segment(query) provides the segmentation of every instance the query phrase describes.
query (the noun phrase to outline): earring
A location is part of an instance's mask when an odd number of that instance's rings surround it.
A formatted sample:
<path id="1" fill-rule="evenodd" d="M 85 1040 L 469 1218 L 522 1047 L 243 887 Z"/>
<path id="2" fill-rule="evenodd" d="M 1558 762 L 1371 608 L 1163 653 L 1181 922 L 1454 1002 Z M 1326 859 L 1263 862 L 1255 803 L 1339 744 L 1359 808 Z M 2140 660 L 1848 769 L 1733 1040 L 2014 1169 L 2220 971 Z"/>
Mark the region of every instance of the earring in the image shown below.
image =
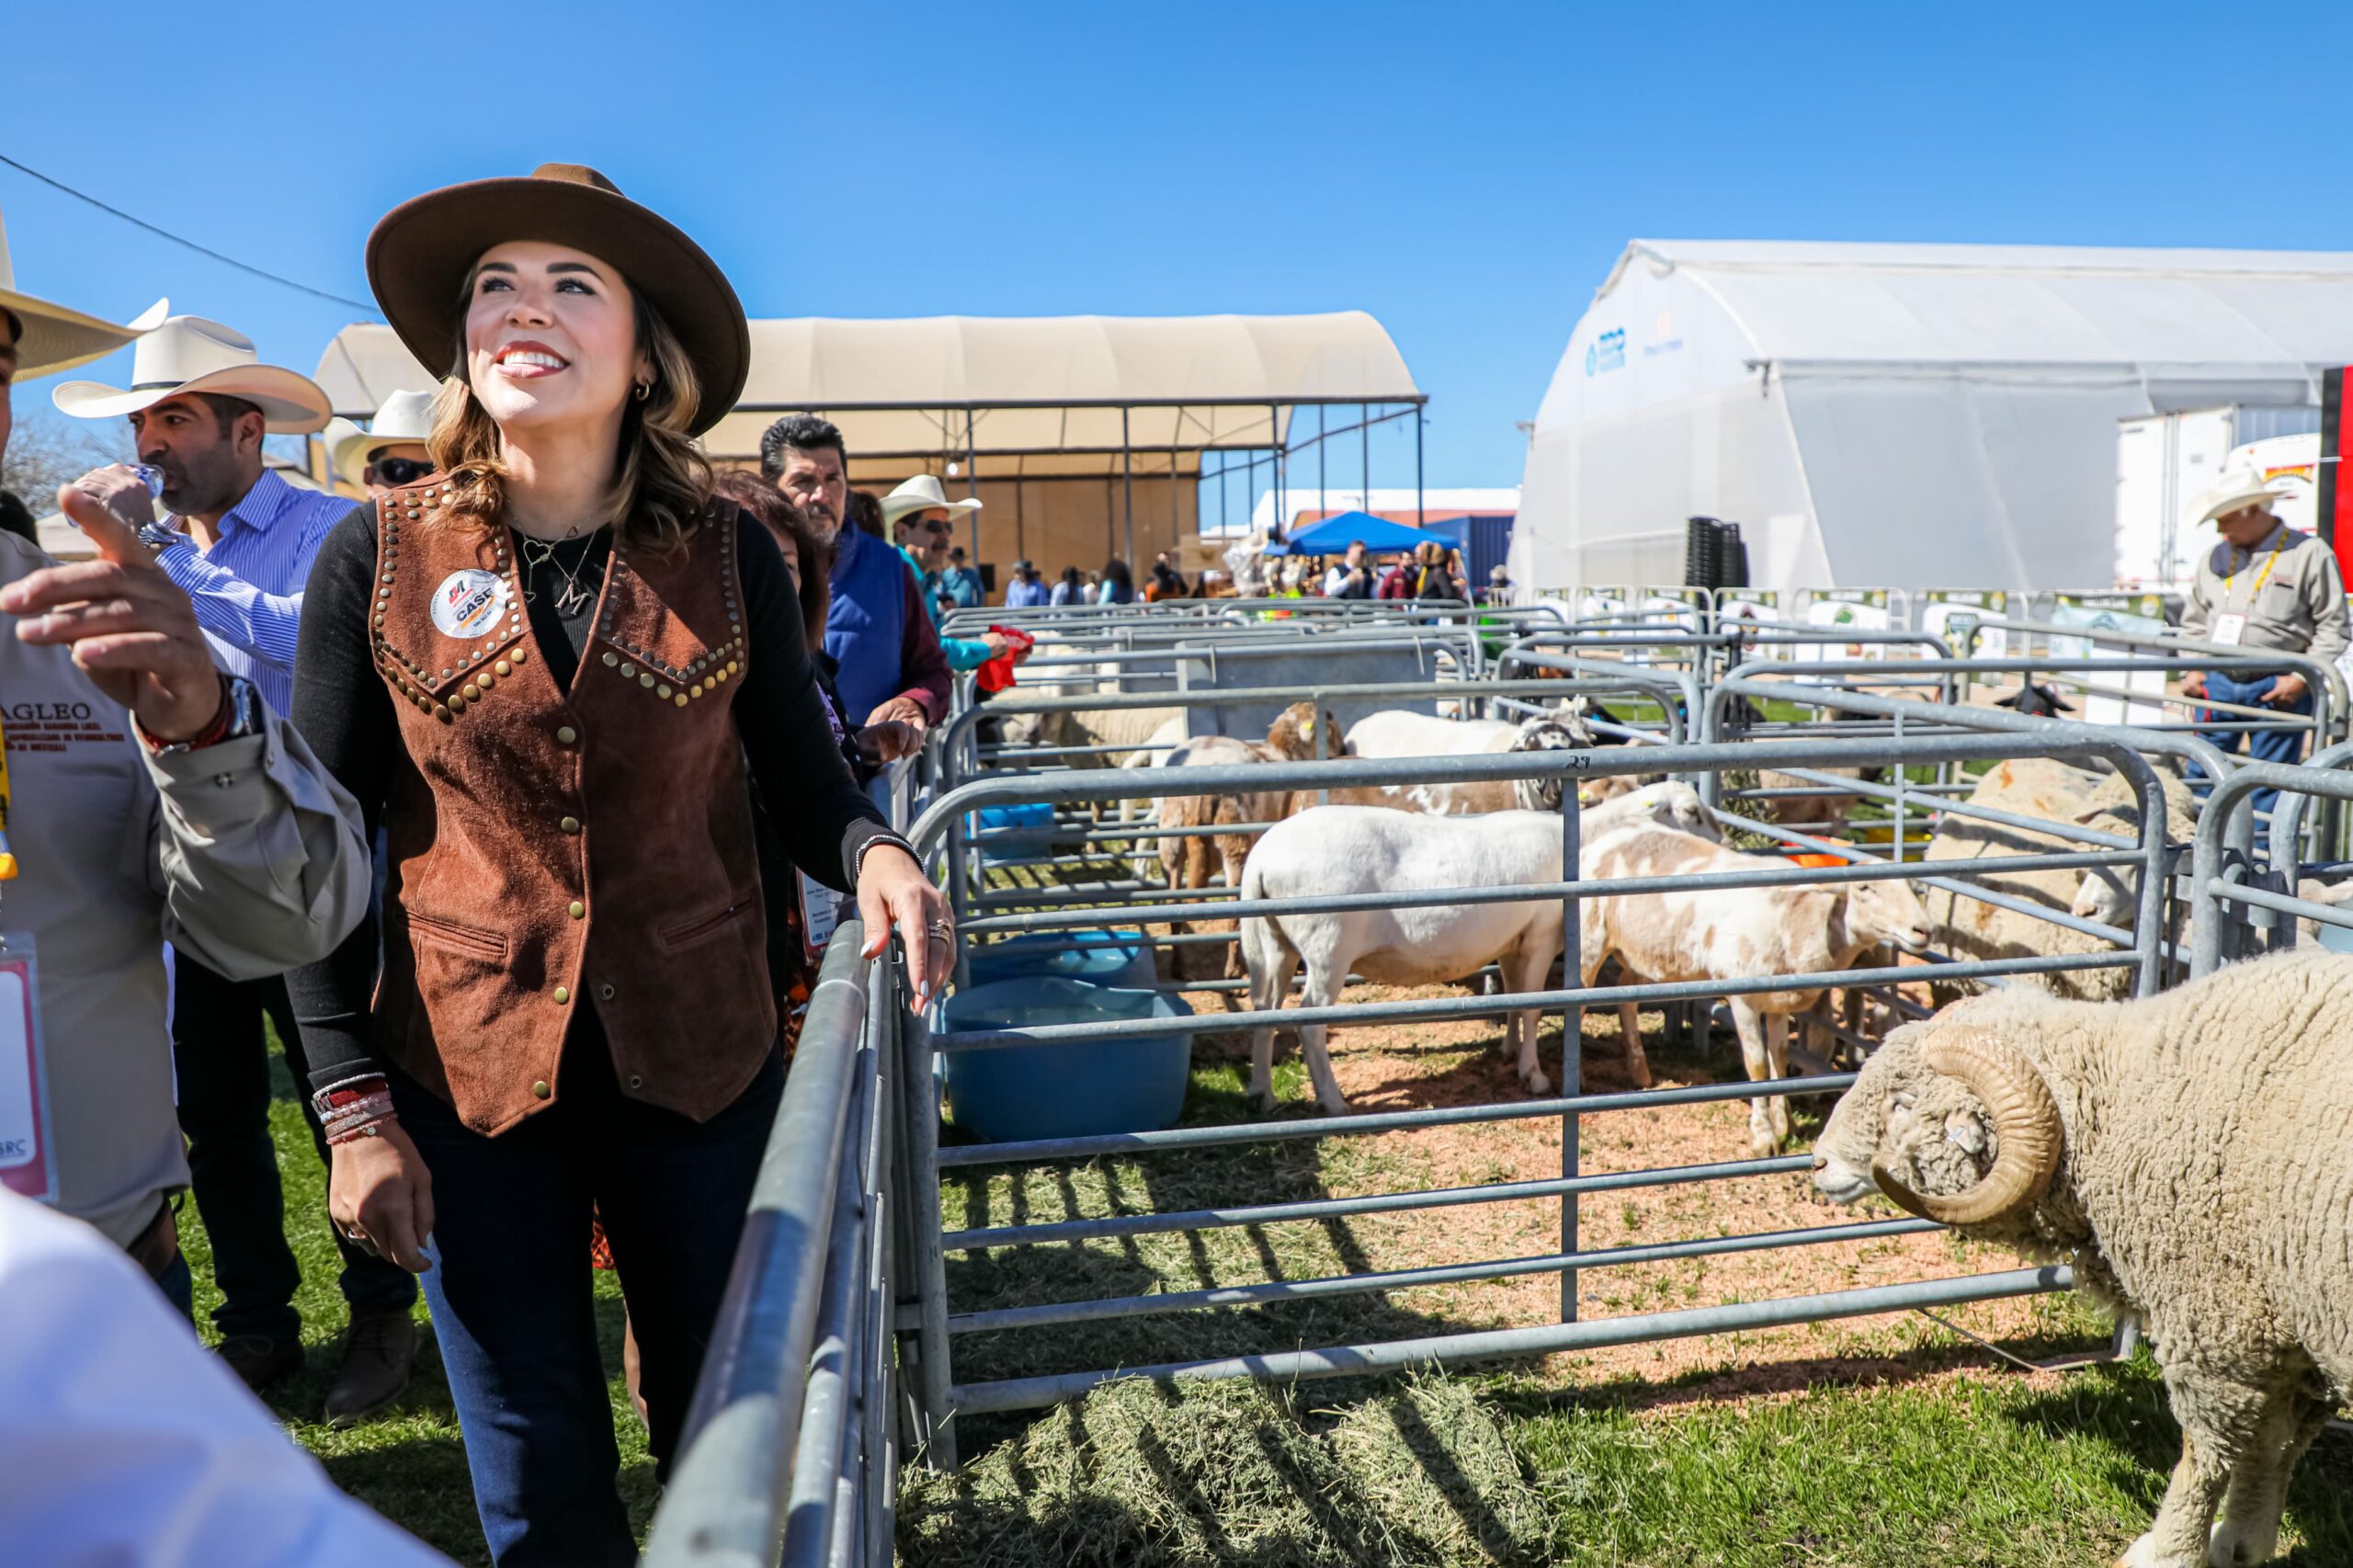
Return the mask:
<path id="1" fill-rule="evenodd" d="M 651 382 L 635 382 L 633 395 L 635 400 L 642 403 L 647 400 L 650 395 L 651 388 Z"/>

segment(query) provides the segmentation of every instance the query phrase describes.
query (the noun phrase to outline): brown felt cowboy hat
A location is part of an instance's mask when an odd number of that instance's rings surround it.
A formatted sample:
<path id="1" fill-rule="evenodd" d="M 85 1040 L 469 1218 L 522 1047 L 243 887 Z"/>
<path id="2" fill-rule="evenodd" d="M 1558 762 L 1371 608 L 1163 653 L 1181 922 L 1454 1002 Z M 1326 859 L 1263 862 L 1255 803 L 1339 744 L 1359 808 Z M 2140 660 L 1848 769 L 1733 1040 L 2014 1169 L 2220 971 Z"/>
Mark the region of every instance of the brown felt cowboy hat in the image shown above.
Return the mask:
<path id="1" fill-rule="evenodd" d="M 731 410 L 748 374 L 749 339 L 744 310 L 725 275 L 705 252 L 675 225 L 623 195 L 604 175 L 580 165 L 543 164 L 529 176 L 483 179 L 434 190 L 398 206 L 377 224 L 367 245 L 367 267 L 373 292 L 396 335 L 426 367 L 441 373 L 458 363 L 462 342 L 467 274 L 486 249 L 521 239 L 560 244 L 586 253 L 617 269 L 654 304 L 685 347 L 701 383 L 701 399 L 689 428 L 699 435 Z"/>

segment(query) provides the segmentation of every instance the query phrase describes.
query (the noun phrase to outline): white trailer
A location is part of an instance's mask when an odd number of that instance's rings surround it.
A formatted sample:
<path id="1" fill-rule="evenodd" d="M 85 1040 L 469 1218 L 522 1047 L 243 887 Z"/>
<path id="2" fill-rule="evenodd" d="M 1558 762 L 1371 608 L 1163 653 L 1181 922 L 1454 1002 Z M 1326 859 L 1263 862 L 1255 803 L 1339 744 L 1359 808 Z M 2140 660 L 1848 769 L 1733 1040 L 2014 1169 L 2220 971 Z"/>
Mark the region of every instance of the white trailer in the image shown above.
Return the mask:
<path id="1" fill-rule="evenodd" d="M 2176 587 L 2188 582 L 2199 550 L 2212 543 L 2213 535 L 2197 529 L 2189 504 L 2234 459 L 2292 473 L 2301 462 L 2305 473 L 2301 508 L 2282 509 L 2292 527 L 2313 528 L 2312 477 L 2317 460 L 2318 407 L 2251 407 L 2234 404 L 2129 417 L 2120 421 L 2117 448 L 2114 586 L 2125 589 Z M 2298 442 L 2309 445 L 2309 454 L 2296 459 Z"/>

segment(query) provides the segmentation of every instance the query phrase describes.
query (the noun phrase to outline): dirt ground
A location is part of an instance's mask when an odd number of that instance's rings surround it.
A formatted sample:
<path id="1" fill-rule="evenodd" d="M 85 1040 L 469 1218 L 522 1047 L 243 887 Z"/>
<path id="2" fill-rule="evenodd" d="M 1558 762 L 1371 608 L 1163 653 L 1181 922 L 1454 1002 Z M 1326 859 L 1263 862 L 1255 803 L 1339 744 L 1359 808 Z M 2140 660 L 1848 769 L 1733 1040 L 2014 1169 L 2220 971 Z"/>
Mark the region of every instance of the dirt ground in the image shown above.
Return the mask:
<path id="1" fill-rule="evenodd" d="M 1589 1270 L 1578 1281 L 1580 1319 L 1880 1285 L 2018 1267 L 2015 1257 L 1938 1233 Z M 1802 1389 L 1818 1381 L 1903 1378 L 1926 1320 L 1903 1315 L 1619 1347 L 1553 1358 L 1546 1371 L 1578 1381 L 1686 1380 L 1674 1403 Z M 1503 1051 L 1497 1019 L 1335 1028 L 1330 1038 L 1334 1068 L 1354 1110 L 1365 1112 L 1493 1103 L 1526 1097 Z M 1579 1207 L 1579 1240 L 1586 1250 L 1683 1239 L 1829 1226 L 1902 1215 L 1877 1199 L 1847 1210 L 1821 1199 L 1802 1172 L 1586 1196 Z M 1325 1180 L 1334 1196 L 1543 1179 L 1561 1175 L 1564 1128 L 1556 1118 L 1402 1131 L 1348 1142 L 1361 1157 L 1324 1159 Z M 1347 1223 L 1370 1268 L 1405 1268 L 1545 1254 L 1561 1249 L 1561 1201 L 1545 1199 L 1353 1218 Z M 1586 1175 L 1747 1159 L 1747 1101 L 1586 1114 L 1578 1130 L 1580 1167 Z M 1396 1304 L 1472 1328 L 1558 1322 L 1559 1276 L 1551 1274 L 1392 1292 Z M 1941 1315 L 1989 1340 L 2041 1340 L 2086 1329 L 2084 1310 L 2032 1299 L 1956 1307 Z M 1660 1013 L 1643 1016 L 1655 1087 L 1706 1084 L 1741 1076 L 1736 1048 L 1721 1030 L 1703 1061 L 1663 1046 Z M 1583 1086 L 1590 1094 L 1627 1088 L 1614 1009 L 1586 1012 Z M 1827 1096 L 1793 1104 L 1799 1151 L 1807 1146 L 1830 1107 Z M 1358 987 L 1352 1002 L 1461 994 L 1455 987 Z M 1195 1061 L 1247 1060 L 1243 1037 L 1204 1039 Z M 1544 1068 L 1557 1082 L 1560 1017 L 1551 1014 L 1542 1035 Z M 1216 1012 L 1217 997 L 1192 994 L 1198 1010 Z M 1297 1049 L 1287 1033 L 1278 1037 L 1278 1060 Z M 1707 1387 L 1687 1386 L 1693 1373 L 1713 1373 Z"/>

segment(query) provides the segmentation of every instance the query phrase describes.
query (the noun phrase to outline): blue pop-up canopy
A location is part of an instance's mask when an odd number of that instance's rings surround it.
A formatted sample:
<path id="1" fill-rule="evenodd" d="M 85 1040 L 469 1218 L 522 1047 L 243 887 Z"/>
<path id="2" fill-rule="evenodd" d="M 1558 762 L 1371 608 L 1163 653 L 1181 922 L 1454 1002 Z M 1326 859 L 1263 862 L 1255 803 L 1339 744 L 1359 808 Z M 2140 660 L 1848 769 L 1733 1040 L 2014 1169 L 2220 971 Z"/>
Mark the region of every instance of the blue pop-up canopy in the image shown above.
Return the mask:
<path id="1" fill-rule="evenodd" d="M 1392 521 L 1357 509 L 1323 519 L 1295 531 L 1289 541 L 1290 554 L 1307 556 L 1336 556 L 1344 554 L 1350 542 L 1361 540 L 1369 550 L 1381 552 L 1410 551 L 1425 542 L 1453 543 L 1443 536 Z"/>

